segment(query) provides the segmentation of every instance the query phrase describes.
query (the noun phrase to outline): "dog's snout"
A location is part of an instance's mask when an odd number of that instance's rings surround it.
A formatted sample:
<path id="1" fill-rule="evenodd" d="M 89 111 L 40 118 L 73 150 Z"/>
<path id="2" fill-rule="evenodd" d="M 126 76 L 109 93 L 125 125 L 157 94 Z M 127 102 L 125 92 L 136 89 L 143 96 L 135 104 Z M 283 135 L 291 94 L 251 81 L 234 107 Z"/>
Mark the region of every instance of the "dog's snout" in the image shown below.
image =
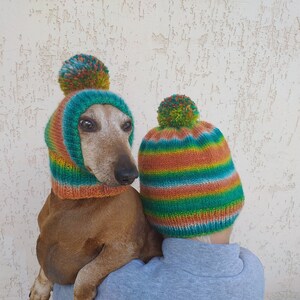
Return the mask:
<path id="1" fill-rule="evenodd" d="M 114 174 L 117 181 L 119 183 L 122 185 L 128 185 L 132 183 L 138 176 L 138 171 L 135 165 L 131 162 L 130 158 L 126 155 L 122 155 L 117 162 L 115 167 Z"/>

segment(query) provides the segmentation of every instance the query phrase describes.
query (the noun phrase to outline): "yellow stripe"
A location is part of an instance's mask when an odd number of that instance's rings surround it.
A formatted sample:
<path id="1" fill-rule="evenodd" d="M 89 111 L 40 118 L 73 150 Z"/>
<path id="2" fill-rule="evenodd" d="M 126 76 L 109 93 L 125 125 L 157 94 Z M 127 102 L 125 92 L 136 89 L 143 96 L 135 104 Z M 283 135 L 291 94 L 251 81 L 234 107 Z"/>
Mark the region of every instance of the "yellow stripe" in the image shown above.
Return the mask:
<path id="1" fill-rule="evenodd" d="M 49 156 L 51 161 L 57 165 L 59 165 L 61 167 L 71 169 L 79 169 L 75 164 L 68 162 L 63 158 L 60 156 L 59 156 L 54 152 L 50 150 L 49 151 Z"/>

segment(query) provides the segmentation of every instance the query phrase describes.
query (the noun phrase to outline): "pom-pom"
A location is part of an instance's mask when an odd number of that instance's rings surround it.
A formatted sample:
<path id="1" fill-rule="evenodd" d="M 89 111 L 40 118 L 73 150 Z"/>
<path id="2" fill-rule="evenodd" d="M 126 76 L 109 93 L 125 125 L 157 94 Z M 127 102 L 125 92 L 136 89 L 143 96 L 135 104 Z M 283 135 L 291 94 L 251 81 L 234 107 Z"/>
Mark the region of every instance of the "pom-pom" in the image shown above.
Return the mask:
<path id="1" fill-rule="evenodd" d="M 178 129 L 182 127 L 192 127 L 198 122 L 199 114 L 198 110 L 194 102 L 188 97 L 184 95 L 174 95 L 164 99 L 161 103 L 158 109 L 158 115 L 157 119 L 161 128 L 165 128 L 169 127 Z"/>
<path id="2" fill-rule="evenodd" d="M 94 89 L 99 89 L 108 90 L 110 82 L 109 81 L 109 72 L 106 66 L 99 60 L 95 57 L 90 55 L 81 54 L 71 57 L 69 60 L 65 61 L 59 73 L 59 78 L 58 80 L 61 88 L 65 95 L 69 94 L 71 92 L 75 91 L 89 88 Z"/>

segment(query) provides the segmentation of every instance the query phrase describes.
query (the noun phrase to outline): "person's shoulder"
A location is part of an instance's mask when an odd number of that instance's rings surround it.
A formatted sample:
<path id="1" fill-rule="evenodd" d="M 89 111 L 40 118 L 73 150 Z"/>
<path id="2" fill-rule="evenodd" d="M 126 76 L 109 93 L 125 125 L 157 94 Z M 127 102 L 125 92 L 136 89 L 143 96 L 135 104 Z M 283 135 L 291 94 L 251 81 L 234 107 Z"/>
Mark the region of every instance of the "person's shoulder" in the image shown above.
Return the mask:
<path id="1" fill-rule="evenodd" d="M 99 295 L 102 297 L 95 299 L 99 300 L 130 299 L 130 300 L 137 299 L 153 299 L 152 295 L 153 289 L 153 285 L 159 285 L 159 278 L 157 278 L 157 274 L 162 274 L 161 270 L 163 266 L 162 262 L 161 257 L 153 257 L 149 262 L 145 263 L 139 259 L 135 259 L 125 265 L 117 270 L 109 274 L 98 288 Z"/>
<path id="2" fill-rule="evenodd" d="M 240 247 L 240 258 L 243 262 L 243 270 L 241 274 L 242 281 L 244 282 L 244 292 L 247 293 L 247 286 L 249 294 L 248 292 L 249 299 L 264 299 L 264 287 L 265 283 L 264 274 L 264 269 L 262 264 L 260 260 L 254 253 L 247 249 Z M 248 299 L 247 296 L 243 298 Z"/>
<path id="3" fill-rule="evenodd" d="M 248 249 L 241 247 L 240 248 L 240 257 L 244 263 L 244 265 L 248 266 L 252 268 L 256 268 L 262 271 L 263 273 L 263 266 L 259 258 L 252 252 Z"/>
<path id="4" fill-rule="evenodd" d="M 138 259 L 135 259 L 113 272 L 109 274 L 98 288 L 98 294 L 102 296 L 100 296 L 95 299 L 99 300 L 103 300 L 110 299 L 108 300 L 121 299 L 132 299 L 132 291 L 139 291 L 139 285 L 147 280 L 143 280 L 146 275 L 144 270 L 145 264 L 144 262 Z"/>
<path id="5" fill-rule="evenodd" d="M 146 264 L 144 262 L 138 259 L 134 259 L 128 263 L 110 274 L 109 275 L 105 280 L 104 283 L 105 281 L 109 281 L 111 282 L 115 280 L 117 280 L 117 282 L 120 278 L 129 276 L 133 276 L 138 272 L 140 271 L 141 267 L 142 267 Z"/>

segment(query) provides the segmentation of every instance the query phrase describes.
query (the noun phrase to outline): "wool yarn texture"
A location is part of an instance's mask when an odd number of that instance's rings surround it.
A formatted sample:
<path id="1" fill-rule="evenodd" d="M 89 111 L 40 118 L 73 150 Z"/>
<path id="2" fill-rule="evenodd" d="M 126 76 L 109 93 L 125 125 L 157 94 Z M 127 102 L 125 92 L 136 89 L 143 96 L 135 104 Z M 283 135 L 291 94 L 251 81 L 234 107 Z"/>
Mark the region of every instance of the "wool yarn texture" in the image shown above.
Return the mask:
<path id="1" fill-rule="evenodd" d="M 98 179 L 85 168 L 82 153 L 78 125 L 80 116 L 90 107 L 95 104 L 109 104 L 116 107 L 133 120 L 131 112 L 124 100 L 116 94 L 108 90 L 109 88 L 109 77 L 107 67 L 99 60 L 95 57 L 90 55 L 80 54 L 72 57 L 64 63 L 59 73 L 59 82 L 65 97 L 60 103 L 48 121 L 45 131 L 45 141 L 49 149 L 50 167 L 52 182 L 52 190 L 60 199 L 78 199 L 108 197 L 122 193 L 128 188 L 123 186 L 115 187 L 110 187 L 98 181 Z M 133 136 L 133 129 L 128 141 L 132 146 Z"/>
<path id="2" fill-rule="evenodd" d="M 150 130 L 143 139 L 139 149 L 138 162 L 140 177 L 140 190 L 144 211 L 149 221 L 156 230 L 167 237 L 184 238 L 207 235 L 223 230 L 233 225 L 241 210 L 244 203 L 244 195 L 240 178 L 235 168 L 228 145 L 221 131 L 210 123 L 200 120 L 198 110 L 194 102 L 189 98 L 183 95 L 174 95 L 163 100 L 158 109 L 158 118 L 159 126 Z"/>

